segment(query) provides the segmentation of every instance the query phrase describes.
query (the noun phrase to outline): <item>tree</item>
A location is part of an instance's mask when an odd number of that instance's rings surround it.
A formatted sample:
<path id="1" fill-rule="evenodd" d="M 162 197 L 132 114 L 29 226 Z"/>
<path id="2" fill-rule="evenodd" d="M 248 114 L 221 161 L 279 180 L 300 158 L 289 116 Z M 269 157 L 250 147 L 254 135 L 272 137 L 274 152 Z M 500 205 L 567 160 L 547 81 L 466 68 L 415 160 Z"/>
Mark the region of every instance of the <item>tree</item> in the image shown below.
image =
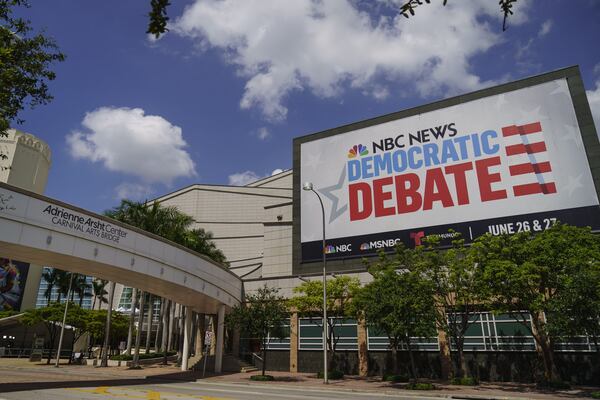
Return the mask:
<path id="1" fill-rule="evenodd" d="M 99 307 L 101 307 L 102 303 L 108 303 L 108 298 L 105 296 L 109 293 L 105 289 L 108 282 L 107 280 L 98 279 L 94 279 L 92 282 L 93 297 L 92 310 L 94 310 L 96 304 L 97 298 L 99 302 Z"/>
<path id="2" fill-rule="evenodd" d="M 170 4 L 169 0 L 151 0 L 150 4 L 151 10 L 148 15 L 149 17 L 149 23 L 146 33 L 151 34 L 158 38 L 163 34 L 168 32 L 167 23 L 169 19 L 167 12 L 167 9 Z M 400 14 L 407 18 L 415 15 L 415 9 L 419 6 L 424 5 L 423 1 L 427 4 L 431 4 L 431 0 L 409 0 L 399 5 L 399 10 Z M 513 14 L 512 7 L 517 0 L 499 0 L 499 4 L 500 10 L 503 15 L 503 31 L 507 29 L 507 22 L 508 16 Z M 448 0 L 443 0 L 443 6 L 447 5 Z"/>
<path id="3" fill-rule="evenodd" d="M 22 317 L 21 320 L 25 326 L 32 326 L 42 322 L 48 331 L 49 339 L 48 345 L 49 349 L 47 364 L 49 364 L 53 354 L 54 346 L 60 326 L 63 320 L 65 303 L 54 302 L 45 307 L 26 311 Z M 81 316 L 86 312 L 74 304 L 69 304 L 66 321 L 67 325 L 73 326 L 78 333 L 73 332 L 78 337 L 84 332 L 87 318 Z"/>
<path id="4" fill-rule="evenodd" d="M 117 220 L 139 228 L 181 245 L 206 256 L 219 263 L 225 263 L 226 259 L 223 253 L 216 247 L 212 241 L 212 234 L 201 229 L 190 229 L 194 223 L 194 219 L 190 216 L 181 212 L 175 206 L 163 206 L 158 201 L 148 205 L 144 203 L 126 200 L 122 200 L 121 204 L 111 210 L 106 211 L 105 215 Z"/>
<path id="5" fill-rule="evenodd" d="M 329 359 L 335 361 L 335 352 L 341 335 L 337 332 L 336 327 L 340 326 L 344 318 L 348 318 L 355 317 L 351 305 L 352 299 L 360 287 L 360 281 L 356 278 L 345 276 L 336 276 L 335 278 L 327 280 L 327 315 L 328 333 L 327 344 L 329 351 Z M 290 305 L 298 310 L 301 315 L 309 317 L 319 326 L 323 329 L 322 323 L 323 309 L 323 285 L 321 280 L 313 280 L 304 282 L 300 285 L 294 288 L 293 291 L 296 295 L 290 301 Z M 333 370 L 335 365 L 328 363 Z"/>
<path id="6" fill-rule="evenodd" d="M 507 313 L 524 325 L 534 338 L 543 363 L 544 373 L 543 380 L 547 382 L 555 380 L 559 377 L 554 360 L 553 343 L 561 322 L 557 317 L 561 311 L 560 304 L 570 304 L 572 312 L 576 306 L 569 297 L 575 295 L 580 301 L 586 301 L 575 293 L 570 283 L 573 277 L 588 271 L 596 271 L 600 258 L 600 237 L 591 233 L 590 228 L 579 228 L 561 224 L 557 224 L 547 230 L 539 233 L 523 232 L 512 235 L 494 236 L 488 234 L 479 238 L 472 246 L 475 259 L 484 268 L 484 278 L 494 300 L 493 306 L 496 312 Z"/>
<path id="7" fill-rule="evenodd" d="M 246 296 L 246 302 L 233 308 L 231 313 L 227 315 L 225 322 L 227 326 L 234 329 L 239 328 L 241 332 L 249 337 L 256 338 L 260 340 L 262 352 L 262 375 L 265 375 L 267 363 L 267 340 L 269 336 L 283 338 L 283 326 L 288 313 L 283 297 L 278 294 L 278 290 L 274 288 L 270 288 L 266 286 L 258 289 L 256 293 L 252 294 Z"/>
<path id="8" fill-rule="evenodd" d="M 466 364 L 464 356 L 464 344 L 466 332 L 473 318 L 486 302 L 488 297 L 483 277 L 483 270 L 474 261 L 464 243 L 464 239 L 458 236 L 453 240 L 451 249 L 442 249 L 439 244 L 439 237 L 431 236 L 424 239 L 425 245 L 414 250 L 415 254 L 412 258 L 414 266 L 430 283 L 434 291 L 436 303 L 436 320 L 438 327 L 444 330 L 447 338 L 451 339 L 451 343 L 445 343 L 455 353 L 455 364 L 457 377 L 463 377 L 466 372 Z"/>
<path id="9" fill-rule="evenodd" d="M 91 310 L 89 314 L 87 329 L 95 343 L 102 343 L 105 335 L 105 327 L 107 315 L 107 310 Z M 118 344 L 127 337 L 128 327 L 128 319 L 121 313 L 113 310 L 111 319 L 110 334 L 111 343 L 110 344 L 113 348 L 118 347 Z"/>
<path id="10" fill-rule="evenodd" d="M 404 343 L 408 352 L 410 365 L 410 373 L 413 381 L 417 381 L 417 376 L 411 340 L 414 337 L 430 337 L 435 335 L 435 307 L 431 282 L 416 268 L 407 268 L 414 256 L 411 251 L 399 245 L 396 252 L 396 256 L 391 258 L 381 251 L 378 261 L 368 266 L 374 280 L 358 291 L 353 306 L 359 313 L 363 312 L 367 324 L 385 333 L 389 340 L 394 362 L 394 371 L 398 374 L 398 358 L 397 353 Z"/>
<path id="11" fill-rule="evenodd" d="M 11 121 L 24 122 L 17 115 L 28 105 L 32 107 L 50 102 L 53 98 L 50 94 L 48 88 L 48 82 L 54 80 L 56 76 L 54 72 L 49 69 L 52 63 L 62 61 L 66 58 L 60 51 L 53 40 L 41 34 L 33 34 L 30 21 L 13 16 L 13 9 L 17 7 L 29 7 L 27 0 L 0 0 L 0 135 L 6 137 Z"/>
<path id="12" fill-rule="evenodd" d="M 47 301 L 46 305 L 49 305 L 51 301 L 52 293 L 53 290 L 58 281 L 57 270 L 53 268 L 45 268 L 42 274 L 43 279 L 47 282 L 47 286 L 44 292 L 44 295 Z"/>

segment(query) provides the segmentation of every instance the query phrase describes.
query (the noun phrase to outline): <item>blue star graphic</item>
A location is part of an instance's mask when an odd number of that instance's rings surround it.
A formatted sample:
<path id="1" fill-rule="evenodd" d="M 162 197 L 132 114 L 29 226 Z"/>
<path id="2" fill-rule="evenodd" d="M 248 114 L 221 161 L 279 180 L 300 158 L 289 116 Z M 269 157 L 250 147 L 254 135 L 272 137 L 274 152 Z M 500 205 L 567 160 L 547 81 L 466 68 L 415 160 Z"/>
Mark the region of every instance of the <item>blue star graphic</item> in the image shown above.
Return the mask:
<path id="1" fill-rule="evenodd" d="M 349 205 L 345 204 L 339 208 L 339 197 L 332 193 L 336 191 L 341 190 L 346 178 L 346 166 L 342 170 L 339 178 L 337 184 L 317 190 L 331 201 L 331 209 L 330 214 L 329 223 L 331 223 L 347 211 L 348 206 Z"/>

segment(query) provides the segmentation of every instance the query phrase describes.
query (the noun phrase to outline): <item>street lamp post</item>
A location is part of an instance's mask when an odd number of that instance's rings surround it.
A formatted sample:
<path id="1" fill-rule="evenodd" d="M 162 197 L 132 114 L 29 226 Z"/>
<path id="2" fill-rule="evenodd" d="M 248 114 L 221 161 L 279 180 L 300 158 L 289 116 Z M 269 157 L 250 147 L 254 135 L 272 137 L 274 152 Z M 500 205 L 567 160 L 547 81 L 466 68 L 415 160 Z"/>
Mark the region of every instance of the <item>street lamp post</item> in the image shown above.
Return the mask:
<path id="1" fill-rule="evenodd" d="M 328 385 L 328 352 L 327 348 L 328 338 L 327 309 L 327 299 L 326 276 L 326 244 L 325 221 L 325 213 L 322 200 L 318 193 L 315 191 L 311 182 L 305 182 L 302 190 L 311 191 L 317 196 L 321 207 L 322 215 L 322 246 L 323 268 L 323 339 L 324 361 L 324 383 Z"/>
<path id="2" fill-rule="evenodd" d="M 62 348 L 62 344 L 63 340 L 68 308 L 69 303 L 69 299 L 72 288 L 73 274 L 71 271 L 69 282 L 69 286 L 66 299 L 64 311 L 62 323 L 60 335 L 57 352 L 57 357 L 55 365 L 57 369 L 59 366 L 60 359 L 60 355 Z"/>

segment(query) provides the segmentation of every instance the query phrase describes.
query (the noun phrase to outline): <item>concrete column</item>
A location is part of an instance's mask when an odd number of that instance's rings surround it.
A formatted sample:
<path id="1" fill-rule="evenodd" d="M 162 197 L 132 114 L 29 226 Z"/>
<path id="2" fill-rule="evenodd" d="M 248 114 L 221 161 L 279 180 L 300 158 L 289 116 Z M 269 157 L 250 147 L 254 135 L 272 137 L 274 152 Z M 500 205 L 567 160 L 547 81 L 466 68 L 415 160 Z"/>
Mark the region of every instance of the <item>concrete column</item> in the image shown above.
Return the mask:
<path id="1" fill-rule="evenodd" d="M 137 301 L 137 289 L 132 287 L 131 309 L 129 321 L 128 336 L 127 340 L 126 353 L 127 355 L 131 355 L 131 351 L 133 338 L 133 332 L 135 316 L 135 312 Z"/>
<path id="2" fill-rule="evenodd" d="M 152 294 L 149 294 L 149 306 L 147 324 L 147 333 L 145 351 L 146 354 L 150 353 L 150 347 L 152 336 L 152 326 L 153 316 L 154 306 L 153 308 L 154 299 Z"/>
<path id="3" fill-rule="evenodd" d="M 163 298 L 165 308 L 162 319 L 162 325 L 161 348 L 161 352 L 166 353 L 168 349 L 167 347 L 169 331 L 168 326 L 169 326 L 170 304 L 170 300 Z"/>
<path id="4" fill-rule="evenodd" d="M 141 334 L 143 326 L 144 313 L 145 299 L 145 295 L 144 291 L 140 291 L 140 310 L 138 322 L 138 328 L 136 334 L 135 346 L 133 359 L 132 366 L 134 368 L 139 368 L 139 354 L 141 338 Z"/>
<path id="5" fill-rule="evenodd" d="M 299 340 L 298 336 L 299 330 L 299 320 L 297 312 L 292 312 L 290 319 L 290 372 L 298 372 L 298 352 Z"/>
<path id="6" fill-rule="evenodd" d="M 175 313 L 176 304 L 172 301 L 170 301 L 169 323 L 168 324 L 167 345 L 167 351 L 168 351 L 172 350 L 173 346 L 174 325 Z"/>
<path id="7" fill-rule="evenodd" d="M 224 325 L 225 309 L 225 305 L 221 304 L 218 310 L 218 314 L 216 319 L 217 325 L 216 340 L 215 363 L 215 373 L 221 373 L 222 371 L 223 352 L 224 336 Z"/>
<path id="8" fill-rule="evenodd" d="M 192 311 L 190 307 L 186 307 L 184 329 L 184 338 L 182 355 L 181 370 L 183 371 L 187 371 L 188 367 L 189 350 L 190 346 L 191 336 L 192 314 L 193 315 Z"/>
<path id="9" fill-rule="evenodd" d="M 358 358 L 359 370 L 359 376 L 364 377 L 368 376 L 368 348 L 367 331 L 366 322 L 364 316 L 360 316 L 357 322 Z"/>

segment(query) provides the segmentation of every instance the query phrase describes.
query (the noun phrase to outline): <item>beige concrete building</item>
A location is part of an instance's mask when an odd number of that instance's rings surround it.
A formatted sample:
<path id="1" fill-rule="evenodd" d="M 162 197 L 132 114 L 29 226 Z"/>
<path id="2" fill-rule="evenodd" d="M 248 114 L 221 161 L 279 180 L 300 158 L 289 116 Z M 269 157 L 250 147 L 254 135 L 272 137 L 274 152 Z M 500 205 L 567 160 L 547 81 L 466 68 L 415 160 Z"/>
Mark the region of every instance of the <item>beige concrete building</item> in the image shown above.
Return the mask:
<path id="1" fill-rule="evenodd" d="M 6 155 L 6 159 L 0 160 L 0 181 L 39 194 L 43 194 L 47 183 L 48 175 L 51 164 L 51 151 L 47 143 L 31 134 L 9 128 L 7 137 L 0 136 L 0 154 Z M 42 265 L 30 264 L 21 304 L 21 310 L 35 307 L 42 270 Z"/>

